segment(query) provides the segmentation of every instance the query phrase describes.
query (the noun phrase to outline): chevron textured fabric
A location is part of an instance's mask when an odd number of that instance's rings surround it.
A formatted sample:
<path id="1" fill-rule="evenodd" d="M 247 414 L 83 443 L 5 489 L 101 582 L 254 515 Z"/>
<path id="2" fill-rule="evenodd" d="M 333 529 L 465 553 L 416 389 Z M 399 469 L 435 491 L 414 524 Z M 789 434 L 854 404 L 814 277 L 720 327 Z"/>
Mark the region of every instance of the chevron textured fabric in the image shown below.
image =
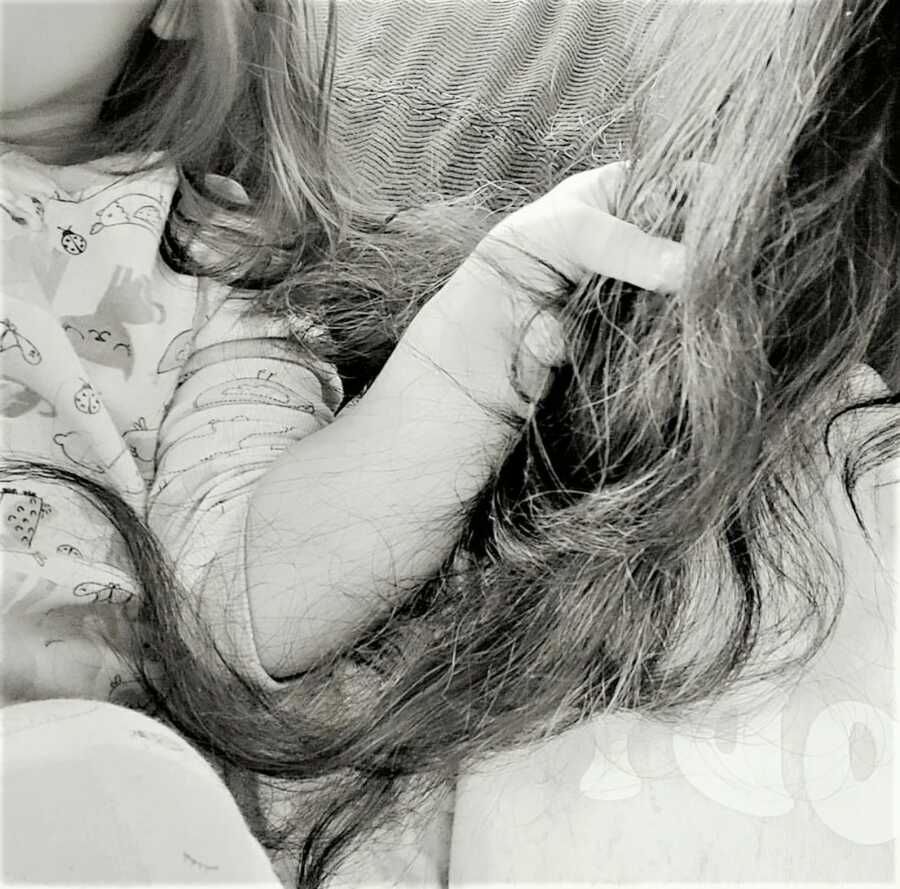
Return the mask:
<path id="1" fill-rule="evenodd" d="M 333 126 L 353 165 L 382 198 L 403 204 L 428 195 L 456 196 L 488 182 L 504 181 L 542 192 L 562 171 L 601 164 L 618 158 L 628 137 L 626 65 L 636 32 L 639 11 L 648 8 L 644 0 L 362 0 L 338 0 L 338 55 Z M 322 17 L 326 5 L 319 0 Z"/>

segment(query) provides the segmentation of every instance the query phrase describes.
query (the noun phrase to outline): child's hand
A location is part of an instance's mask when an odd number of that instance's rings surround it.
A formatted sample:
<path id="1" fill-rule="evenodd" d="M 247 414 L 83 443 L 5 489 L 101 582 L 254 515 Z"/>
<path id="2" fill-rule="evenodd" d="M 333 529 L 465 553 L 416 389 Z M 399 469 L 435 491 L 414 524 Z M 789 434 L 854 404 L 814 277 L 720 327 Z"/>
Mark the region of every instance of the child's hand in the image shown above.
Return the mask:
<path id="1" fill-rule="evenodd" d="M 401 344 L 412 348 L 451 376 L 485 407 L 512 410 L 526 416 L 533 402 L 543 395 L 550 368 L 565 362 L 565 346 L 557 320 L 543 305 L 559 293 L 561 284 L 599 275 L 623 280 L 648 291 L 671 292 L 680 288 L 684 274 L 684 248 L 668 240 L 648 235 L 614 216 L 628 169 L 623 162 L 571 176 L 543 197 L 510 215 L 494 228 L 443 289 L 418 315 Z M 515 386 L 512 377 L 513 361 L 517 362 Z"/>

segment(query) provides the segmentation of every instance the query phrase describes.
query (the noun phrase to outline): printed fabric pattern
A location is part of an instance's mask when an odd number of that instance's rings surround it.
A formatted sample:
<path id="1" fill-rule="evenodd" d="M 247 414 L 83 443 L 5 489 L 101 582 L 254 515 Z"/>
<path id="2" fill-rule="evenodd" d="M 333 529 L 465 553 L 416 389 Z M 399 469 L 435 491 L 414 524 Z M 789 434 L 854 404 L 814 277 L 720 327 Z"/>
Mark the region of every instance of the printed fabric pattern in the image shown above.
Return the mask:
<path id="1" fill-rule="evenodd" d="M 243 587 L 242 536 L 250 492 L 277 454 L 330 421 L 342 398 L 339 380 L 332 366 L 310 360 L 291 338 L 290 321 L 250 314 L 252 297 L 206 280 L 174 273 L 160 257 L 160 241 L 177 186 L 177 171 L 167 167 L 126 175 L 128 157 L 74 167 L 48 167 L 11 150 L 0 155 L 0 236 L 4 255 L 0 275 L 0 407 L 3 460 L 35 461 L 78 474 L 113 490 L 146 520 L 163 543 L 187 591 L 202 600 L 201 609 L 239 665 L 265 682 L 266 677 L 257 661 Z M 76 487 L 56 481 L 17 481 L 8 477 L 0 481 L 2 584 L 2 702 L 7 703 L 54 697 L 80 697 L 138 705 L 137 686 L 116 653 L 125 643 L 140 597 L 122 538 Z"/>

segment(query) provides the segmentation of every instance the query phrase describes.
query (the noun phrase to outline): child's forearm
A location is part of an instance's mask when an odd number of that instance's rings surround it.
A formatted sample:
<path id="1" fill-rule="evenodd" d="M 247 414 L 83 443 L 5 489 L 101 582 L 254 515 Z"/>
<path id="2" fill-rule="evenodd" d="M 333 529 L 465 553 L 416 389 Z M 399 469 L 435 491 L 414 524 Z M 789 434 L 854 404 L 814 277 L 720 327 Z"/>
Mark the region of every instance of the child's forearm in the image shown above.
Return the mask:
<path id="1" fill-rule="evenodd" d="M 303 670 L 405 596 L 406 592 L 434 572 L 446 558 L 456 538 L 463 505 L 479 492 L 516 437 L 516 429 L 497 412 L 482 406 L 512 401 L 513 392 L 479 392 L 480 381 L 508 380 L 509 351 L 498 348 L 496 331 L 469 334 L 462 342 L 454 331 L 444 337 L 436 305 L 430 318 L 418 319 L 363 399 L 326 428 L 296 444 L 275 463 L 253 494 L 247 529 L 247 586 L 256 643 L 262 665 L 276 678 Z"/>
<path id="2" fill-rule="evenodd" d="M 479 492 L 516 437 L 515 427 L 504 420 L 503 412 L 523 416 L 526 409 L 511 381 L 511 366 L 516 355 L 517 382 L 532 400 L 541 396 L 549 369 L 565 360 L 565 346 L 558 323 L 544 311 L 532 325 L 541 296 L 554 295 L 564 281 L 576 282 L 592 275 L 614 277 L 645 289 L 674 293 L 686 276 L 683 248 L 645 233 L 611 215 L 628 168 L 622 163 L 574 175 L 540 199 L 500 221 L 448 283 L 417 315 L 396 351 L 362 401 L 327 428 L 299 442 L 276 462 L 253 494 L 247 529 L 247 583 L 255 637 L 262 664 L 275 677 L 302 670 L 403 598 L 407 590 L 429 576 L 447 556 L 457 536 L 462 505 Z"/>

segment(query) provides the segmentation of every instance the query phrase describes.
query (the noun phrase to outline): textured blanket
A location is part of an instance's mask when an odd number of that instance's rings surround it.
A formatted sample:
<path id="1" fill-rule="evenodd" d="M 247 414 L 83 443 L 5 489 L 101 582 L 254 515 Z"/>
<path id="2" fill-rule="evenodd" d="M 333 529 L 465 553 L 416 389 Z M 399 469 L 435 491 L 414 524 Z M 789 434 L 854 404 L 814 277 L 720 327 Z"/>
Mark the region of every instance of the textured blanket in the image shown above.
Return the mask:
<path id="1" fill-rule="evenodd" d="M 620 156 L 629 134 L 626 67 L 636 34 L 639 10 L 647 11 L 646 0 L 338 0 L 338 59 L 335 83 L 334 129 L 353 166 L 382 197 L 403 204 L 427 195 L 455 196 L 494 181 L 512 182 L 531 191 L 543 191 L 561 172 L 609 162 Z"/>

